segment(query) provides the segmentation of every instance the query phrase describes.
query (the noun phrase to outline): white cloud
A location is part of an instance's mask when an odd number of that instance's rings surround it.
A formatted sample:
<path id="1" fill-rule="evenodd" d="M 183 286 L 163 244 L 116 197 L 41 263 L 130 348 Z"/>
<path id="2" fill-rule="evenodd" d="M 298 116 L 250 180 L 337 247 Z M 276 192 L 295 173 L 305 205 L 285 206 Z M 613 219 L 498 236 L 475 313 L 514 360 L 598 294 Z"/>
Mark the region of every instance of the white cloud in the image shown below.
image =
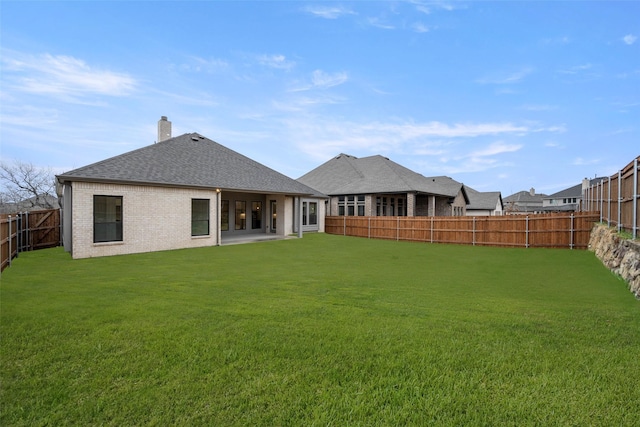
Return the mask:
<path id="1" fill-rule="evenodd" d="M 507 144 L 503 142 L 495 142 L 480 150 L 477 150 L 470 153 L 469 157 L 475 158 L 493 156 L 509 152 L 514 152 L 519 150 L 524 146 L 521 144 Z"/>
<path id="2" fill-rule="evenodd" d="M 380 18 L 374 17 L 369 17 L 368 19 L 367 17 L 367 22 L 372 26 L 378 28 L 388 30 L 392 30 L 396 28 L 394 25 L 383 22 Z"/>
<path id="3" fill-rule="evenodd" d="M 625 35 L 622 39 L 625 44 L 630 45 L 634 44 L 637 40 L 637 36 L 631 35 L 633 34 L 627 34 L 629 35 Z"/>
<path id="4" fill-rule="evenodd" d="M 560 73 L 565 74 L 577 74 L 581 72 L 583 72 L 592 68 L 592 64 L 588 63 L 586 64 L 585 64 L 574 66 L 567 68 L 559 70 Z"/>
<path id="5" fill-rule="evenodd" d="M 77 102 L 80 98 L 91 95 L 125 96 L 134 91 L 138 83 L 134 78 L 127 74 L 92 67 L 84 61 L 70 56 L 45 54 L 37 55 L 21 54 L 13 51 L 3 50 L 2 61 L 6 80 L 10 82 L 10 86 L 15 90 L 44 95 L 56 96 L 65 100 Z"/>
<path id="6" fill-rule="evenodd" d="M 412 25 L 413 32 L 414 31 L 418 33 L 424 33 L 429 32 L 431 28 L 430 27 L 419 22 L 417 22 Z"/>
<path id="7" fill-rule="evenodd" d="M 505 73 L 497 73 L 487 76 L 481 78 L 477 80 L 478 83 L 485 84 L 495 84 L 504 85 L 518 83 L 533 72 L 533 69 L 529 67 L 526 67 L 519 70 L 513 72 Z"/>
<path id="8" fill-rule="evenodd" d="M 357 14 L 350 9 L 341 6 L 308 6 L 302 10 L 306 12 L 318 17 L 328 19 L 336 19 L 346 15 L 353 15 Z"/>
<path id="9" fill-rule="evenodd" d="M 312 82 L 315 87 L 319 87 L 326 88 L 336 86 L 344 83 L 348 80 L 348 76 L 346 72 L 340 72 L 331 74 L 325 72 L 321 70 L 315 70 L 312 74 Z"/>
<path id="10" fill-rule="evenodd" d="M 283 55 L 275 54 L 277 55 L 259 55 L 257 59 L 260 64 L 265 66 L 271 68 L 286 70 L 290 70 L 295 66 L 295 62 L 289 60 Z"/>

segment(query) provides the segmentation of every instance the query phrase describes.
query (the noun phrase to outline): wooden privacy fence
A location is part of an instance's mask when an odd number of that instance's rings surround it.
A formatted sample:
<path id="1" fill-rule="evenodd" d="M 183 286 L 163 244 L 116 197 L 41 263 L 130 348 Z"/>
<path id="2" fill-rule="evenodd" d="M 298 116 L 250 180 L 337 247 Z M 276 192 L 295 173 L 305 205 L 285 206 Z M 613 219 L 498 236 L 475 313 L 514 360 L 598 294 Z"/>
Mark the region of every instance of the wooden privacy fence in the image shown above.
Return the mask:
<path id="1" fill-rule="evenodd" d="M 1 251 L 0 255 L 1 263 L 1 271 L 11 265 L 11 261 L 21 252 L 59 246 L 61 243 L 61 214 L 59 209 L 49 210 L 26 212 L 0 216 L 0 229 Z"/>
<path id="2" fill-rule="evenodd" d="M 480 217 L 357 217 L 343 216 L 326 218 L 325 231 L 330 234 L 402 241 L 480 245 L 489 245 L 505 247 L 534 247 L 587 249 L 593 224 L 599 220 L 600 216 L 599 212 L 576 212 L 533 215 L 519 215 Z"/>
<path id="3" fill-rule="evenodd" d="M 623 230 L 632 233 L 634 239 L 638 237 L 640 226 L 639 212 L 640 208 L 640 196 L 639 192 L 640 182 L 639 164 L 640 156 L 617 173 L 583 189 L 583 210 L 590 211 L 600 211 L 600 222 L 605 222 L 610 226 L 616 226 L 619 231 Z"/>

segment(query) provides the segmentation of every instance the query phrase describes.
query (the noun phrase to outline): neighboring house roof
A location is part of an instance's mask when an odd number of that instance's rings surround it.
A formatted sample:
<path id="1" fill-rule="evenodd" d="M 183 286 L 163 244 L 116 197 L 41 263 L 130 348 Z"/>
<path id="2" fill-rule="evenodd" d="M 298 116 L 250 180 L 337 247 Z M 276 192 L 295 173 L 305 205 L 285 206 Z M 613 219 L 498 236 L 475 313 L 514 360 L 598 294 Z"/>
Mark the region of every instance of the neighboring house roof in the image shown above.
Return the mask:
<path id="1" fill-rule="evenodd" d="M 109 182 L 207 188 L 218 188 L 229 191 L 261 192 L 303 195 L 324 196 L 315 190 L 301 183 L 196 133 L 192 133 L 179 136 L 83 167 L 56 176 L 60 182 L 70 181 Z"/>
<path id="2" fill-rule="evenodd" d="M 469 187 L 465 186 L 466 192 L 469 198 L 469 203 L 466 209 L 473 210 L 495 210 L 499 203 L 502 208 L 503 204 L 502 198 L 500 192 L 480 192 Z"/>
<path id="3" fill-rule="evenodd" d="M 403 192 L 415 192 L 454 197 L 462 190 L 464 194 L 462 184 L 446 176 L 426 177 L 394 162 L 385 157 L 378 155 L 360 158 L 345 154 L 340 154 L 299 178 L 299 181 L 325 194 L 332 195 L 367 194 Z"/>
<path id="4" fill-rule="evenodd" d="M 542 203 L 543 198 L 548 196 L 545 194 L 536 194 L 531 191 L 520 191 L 509 196 L 503 199 L 507 203 Z"/>
<path id="5" fill-rule="evenodd" d="M 574 186 L 544 197 L 544 199 L 553 199 L 574 198 L 582 198 L 582 184 L 578 184 Z"/>
<path id="6" fill-rule="evenodd" d="M 57 209 L 60 207 L 58 199 L 54 196 L 48 194 L 44 194 L 39 196 L 26 199 L 16 203 L 11 202 L 9 203 L 0 203 L 0 213 L 7 214 L 22 212 L 26 212 L 42 210 Z"/>

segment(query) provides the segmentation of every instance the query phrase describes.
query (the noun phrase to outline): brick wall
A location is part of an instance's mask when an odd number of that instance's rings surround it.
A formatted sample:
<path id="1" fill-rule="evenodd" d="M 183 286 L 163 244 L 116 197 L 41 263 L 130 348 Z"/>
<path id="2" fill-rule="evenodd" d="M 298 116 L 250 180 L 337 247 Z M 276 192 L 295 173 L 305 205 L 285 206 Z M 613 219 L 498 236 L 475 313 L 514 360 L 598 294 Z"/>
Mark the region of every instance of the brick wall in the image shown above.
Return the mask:
<path id="1" fill-rule="evenodd" d="M 196 247 L 218 245 L 218 240 L 215 224 L 219 223 L 217 211 L 217 192 L 210 190 L 204 190 L 142 186 L 73 182 L 72 226 L 73 230 L 73 258 L 81 258 Z M 123 196 L 123 242 L 93 243 L 93 195 Z M 191 237 L 191 198 L 210 199 L 210 236 Z"/>

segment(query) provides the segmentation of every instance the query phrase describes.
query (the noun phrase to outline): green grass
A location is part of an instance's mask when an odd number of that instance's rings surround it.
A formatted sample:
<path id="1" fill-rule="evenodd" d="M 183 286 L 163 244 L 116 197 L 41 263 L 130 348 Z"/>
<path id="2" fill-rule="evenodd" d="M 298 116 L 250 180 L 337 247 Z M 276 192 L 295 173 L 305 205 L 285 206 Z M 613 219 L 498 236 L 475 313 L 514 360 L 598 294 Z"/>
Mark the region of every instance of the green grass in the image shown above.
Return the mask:
<path id="1" fill-rule="evenodd" d="M 313 234 L 302 239 L 71 261 L 61 248 L 24 253 L 1 275 L 0 425 L 238 425 L 370 426 L 377 425 L 637 425 L 640 415 L 640 305 L 623 282 L 608 271 L 589 251 L 517 249 L 405 243 Z"/>

